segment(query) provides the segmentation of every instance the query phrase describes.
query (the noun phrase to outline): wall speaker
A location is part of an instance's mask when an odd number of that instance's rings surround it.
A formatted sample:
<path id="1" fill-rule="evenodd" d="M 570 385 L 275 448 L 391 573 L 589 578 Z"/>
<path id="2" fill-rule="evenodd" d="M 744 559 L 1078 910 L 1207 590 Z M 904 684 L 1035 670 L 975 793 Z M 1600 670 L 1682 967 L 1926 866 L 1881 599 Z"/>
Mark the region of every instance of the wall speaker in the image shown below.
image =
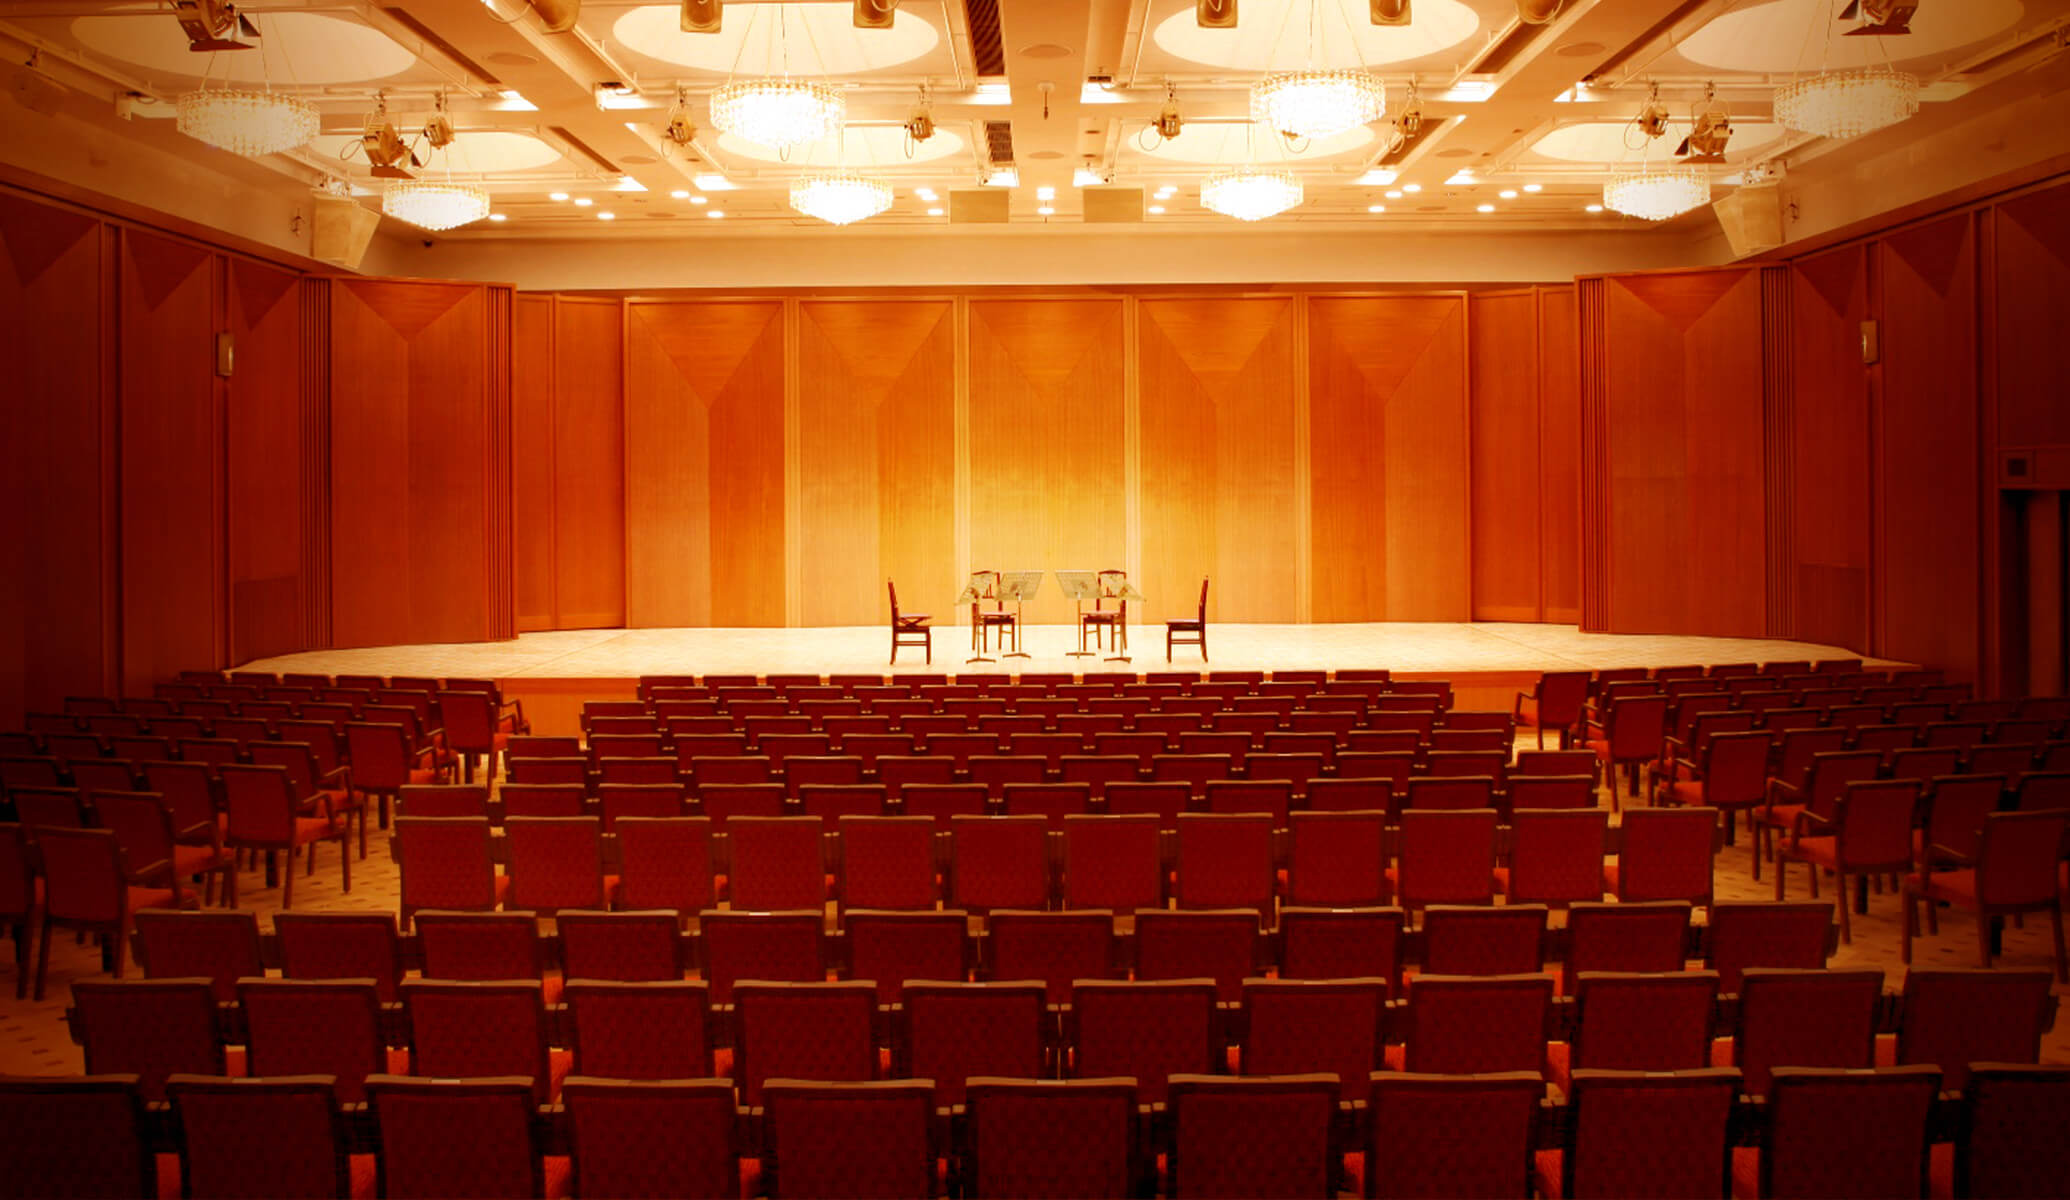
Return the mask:
<path id="1" fill-rule="evenodd" d="M 319 196 L 315 201 L 311 257 L 350 270 L 357 270 L 380 220 L 380 213 L 349 199 Z"/>
<path id="2" fill-rule="evenodd" d="M 1010 189 L 998 188 L 953 189 L 949 193 L 949 216 L 951 224 L 976 223 L 1007 223 L 1009 216 Z"/>
<path id="3" fill-rule="evenodd" d="M 1728 196 L 1714 202 L 1712 208 L 1726 236 L 1734 257 L 1741 258 L 1775 249 L 1785 243 L 1780 187 L 1741 187 Z"/>
<path id="4" fill-rule="evenodd" d="M 1139 223 L 1145 220 L 1144 190 L 1139 187 L 1122 187 L 1106 186 L 1081 188 L 1082 221 L 1088 224 L 1101 223 Z"/>

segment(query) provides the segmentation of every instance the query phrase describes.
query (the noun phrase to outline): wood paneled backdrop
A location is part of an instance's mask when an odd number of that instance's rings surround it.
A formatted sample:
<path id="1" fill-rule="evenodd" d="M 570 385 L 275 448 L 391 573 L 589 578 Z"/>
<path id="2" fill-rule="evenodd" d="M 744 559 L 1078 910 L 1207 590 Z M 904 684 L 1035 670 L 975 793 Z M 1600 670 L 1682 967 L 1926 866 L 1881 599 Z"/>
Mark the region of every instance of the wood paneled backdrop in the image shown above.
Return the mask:
<path id="1" fill-rule="evenodd" d="M 2070 320 L 2070 187 L 2061 178 L 1783 263 L 1581 279 L 1575 287 L 1424 293 L 1297 289 L 621 298 L 525 295 L 499 285 L 322 276 L 0 186 L 0 322 L 22 345 L 0 405 L 7 436 L 0 540 L 0 726 L 69 694 L 141 687 L 175 670 L 326 646 L 495 639 L 523 630 L 598 626 L 878 624 L 889 577 L 906 605 L 955 621 L 948 603 L 972 567 L 1128 569 L 1146 594 L 1142 625 L 1189 610 L 1206 575 L 1214 621 L 1575 620 L 1596 631 L 1793 636 L 1941 665 L 1992 690 L 2061 685 L 2061 630 L 2030 624 L 2035 604 L 2058 604 L 2032 548 L 2055 546 L 2070 475 L 2070 412 L 2059 332 Z M 1049 583 L 1029 619 L 1065 620 L 1071 610 Z M 216 340 L 235 340 L 236 370 L 217 374 Z M 1881 355 L 1864 362 L 1863 323 L 1875 327 Z"/>

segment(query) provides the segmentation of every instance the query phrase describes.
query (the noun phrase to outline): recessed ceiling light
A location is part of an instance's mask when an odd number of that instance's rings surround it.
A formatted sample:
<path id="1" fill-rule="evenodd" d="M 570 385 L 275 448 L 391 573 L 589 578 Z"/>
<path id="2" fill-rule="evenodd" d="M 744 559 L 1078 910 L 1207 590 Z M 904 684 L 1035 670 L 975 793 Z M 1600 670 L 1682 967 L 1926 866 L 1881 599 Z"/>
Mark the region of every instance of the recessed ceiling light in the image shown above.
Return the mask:
<path id="1" fill-rule="evenodd" d="M 1398 189 L 1393 189 L 1385 192 L 1386 198 L 1392 200 L 1398 200 L 1403 198 L 1404 192 Z"/>
<path id="2" fill-rule="evenodd" d="M 1367 212 L 1374 214 L 1386 213 L 1386 205 L 1376 205 L 1368 206 Z"/>
<path id="3" fill-rule="evenodd" d="M 1043 205 L 1037 208 L 1038 215 L 1047 216 L 1053 215 L 1055 210 L 1051 205 Z"/>
<path id="4" fill-rule="evenodd" d="M 1147 212 L 1152 215 L 1163 215 L 1166 211 L 1165 207 L 1161 205 L 1153 205 L 1148 207 Z"/>
<path id="5" fill-rule="evenodd" d="M 1037 196 L 1038 200 L 1053 200 L 1055 195 L 1055 188 L 1052 186 L 1045 185 L 1037 188 Z"/>
<path id="6" fill-rule="evenodd" d="M 1585 211 L 1592 213 L 1601 213 L 1604 209 L 1603 205 L 1596 203 L 1592 203 L 1586 206 Z"/>
<path id="7" fill-rule="evenodd" d="M 1519 192 L 1514 189 L 1504 189 L 1499 194 L 1500 199 L 1511 200 L 1518 198 Z"/>
<path id="8" fill-rule="evenodd" d="M 1384 168 L 1373 168 L 1362 174 L 1354 183 L 1367 186 L 1386 186 L 1394 184 L 1398 178 L 1398 171 Z"/>
<path id="9" fill-rule="evenodd" d="M 708 197 L 701 195 L 693 195 L 688 198 L 693 205 L 704 205 L 708 203 Z"/>
<path id="10" fill-rule="evenodd" d="M 695 176 L 693 180 L 693 185 L 701 191 L 713 191 L 732 190 L 738 187 L 722 174 L 714 173 L 706 173 Z"/>
<path id="11" fill-rule="evenodd" d="M 927 209 L 927 215 L 934 217 L 943 216 L 944 210 L 939 207 L 931 207 Z"/>
<path id="12" fill-rule="evenodd" d="M 574 205 L 578 207 L 590 207 L 593 203 L 593 199 L 589 197 L 576 197 L 573 201 Z"/>
<path id="13" fill-rule="evenodd" d="M 1495 205 L 1483 203 L 1477 206 L 1476 211 L 1484 214 L 1496 212 Z"/>
<path id="14" fill-rule="evenodd" d="M 1402 191 L 1412 194 L 1419 193 L 1423 190 L 1421 184 L 1411 183 L 1403 185 Z"/>
<path id="15" fill-rule="evenodd" d="M 922 187 L 916 189 L 916 195 L 923 200 L 931 202 L 937 199 L 937 193 L 930 187 Z"/>
<path id="16" fill-rule="evenodd" d="M 1537 194 L 1543 190 L 1543 185 L 1536 183 L 1529 183 L 1522 186 L 1522 190 L 1527 193 Z"/>
<path id="17" fill-rule="evenodd" d="M 557 202 L 566 202 L 569 198 L 569 194 L 565 192 L 554 192 L 549 195 L 550 200 Z"/>
<path id="18" fill-rule="evenodd" d="M 690 192 L 685 189 L 675 189 L 670 194 L 673 199 L 682 200 L 690 198 Z"/>
<path id="19" fill-rule="evenodd" d="M 711 219 L 717 219 L 722 218 L 727 214 L 722 210 L 712 209 L 707 211 L 705 215 Z"/>
<path id="20" fill-rule="evenodd" d="M 604 221 L 615 220 L 615 213 L 608 211 L 601 211 L 596 214 L 597 219 Z"/>
<path id="21" fill-rule="evenodd" d="M 489 214 L 488 219 L 493 222 L 504 222 L 507 218 L 507 214 L 498 212 Z"/>

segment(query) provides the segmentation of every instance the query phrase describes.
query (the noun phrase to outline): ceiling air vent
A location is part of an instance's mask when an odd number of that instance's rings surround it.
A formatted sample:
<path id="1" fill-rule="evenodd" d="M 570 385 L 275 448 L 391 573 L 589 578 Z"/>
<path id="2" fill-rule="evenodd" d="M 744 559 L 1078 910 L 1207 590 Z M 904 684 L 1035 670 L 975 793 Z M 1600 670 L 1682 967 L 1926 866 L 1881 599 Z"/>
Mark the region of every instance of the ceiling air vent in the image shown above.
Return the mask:
<path id="1" fill-rule="evenodd" d="M 1006 73 L 997 0 L 966 0 L 965 4 L 977 75 L 983 77 L 1003 77 Z"/>
<path id="2" fill-rule="evenodd" d="M 1004 121 L 987 121 L 985 126 L 988 160 L 993 166 L 1010 166 L 1015 163 L 1012 132 L 1010 122 Z"/>

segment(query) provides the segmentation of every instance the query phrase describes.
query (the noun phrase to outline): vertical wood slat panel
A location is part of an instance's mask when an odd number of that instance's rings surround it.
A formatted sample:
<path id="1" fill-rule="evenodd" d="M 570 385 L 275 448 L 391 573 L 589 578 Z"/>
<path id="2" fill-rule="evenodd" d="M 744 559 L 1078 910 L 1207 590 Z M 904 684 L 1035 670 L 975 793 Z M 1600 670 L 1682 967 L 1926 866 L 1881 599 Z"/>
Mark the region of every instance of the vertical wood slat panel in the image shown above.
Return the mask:
<path id="1" fill-rule="evenodd" d="M 551 295 L 522 295 L 516 298 L 513 317 L 512 460 L 513 566 L 515 621 L 519 633 L 557 628 L 555 586 L 559 575 L 556 542 L 559 504 L 555 489 L 555 405 L 557 389 L 555 314 L 560 299 Z"/>
<path id="2" fill-rule="evenodd" d="M 1574 286 L 1534 288 L 1539 300 L 1539 363 L 1540 571 L 1543 620 L 1555 623 L 1578 623 L 1581 619 L 1582 412 L 1579 380 L 1580 342 Z"/>
<path id="3" fill-rule="evenodd" d="M 1590 632 L 1608 632 L 1611 628 L 1612 594 L 1607 547 L 1610 494 L 1606 384 L 1606 326 L 1605 299 L 1608 283 L 1602 277 L 1577 280 L 1580 337 L 1582 438 L 1582 520 L 1580 534 L 1582 577 L 1580 629 Z"/>
<path id="4" fill-rule="evenodd" d="M 614 627 L 625 623 L 625 517 L 622 306 L 616 299 L 561 299 L 554 308 L 554 402 L 552 415 L 553 627 L 559 629 Z"/>
<path id="5" fill-rule="evenodd" d="M 1772 265 L 1761 269 L 1763 323 L 1761 346 L 1763 373 L 1764 479 L 1766 510 L 1767 591 L 1764 631 L 1769 637 L 1790 637 L 1797 624 L 1794 560 L 1794 482 L 1797 469 L 1791 432 L 1795 422 L 1791 333 L 1793 326 L 1790 268 Z"/>
<path id="6" fill-rule="evenodd" d="M 304 507 L 310 460 L 303 447 L 307 405 L 303 363 L 309 352 L 297 275 L 241 259 L 227 262 L 226 327 L 235 342 L 235 369 L 226 386 L 224 484 L 227 512 L 229 661 L 234 662 L 302 650 L 310 645 L 305 615 L 311 588 L 305 544 Z"/>
<path id="7" fill-rule="evenodd" d="M 1872 446 L 1868 367 L 1862 362 L 1860 330 L 1870 315 L 1865 250 L 1855 245 L 1791 263 L 1787 319 L 1780 331 L 1788 343 L 1790 402 L 1781 445 L 1770 452 L 1788 463 L 1788 493 L 1782 498 L 1786 544 L 1780 551 L 1789 589 L 1784 630 L 1795 639 L 1866 649 L 1870 642 Z"/>
<path id="8" fill-rule="evenodd" d="M 1472 610 L 1475 621 L 1540 621 L 1543 610 L 1541 541 L 1542 503 L 1541 362 L 1539 300 L 1536 291 L 1478 293 L 1471 298 L 1472 418 L 1470 473 L 1472 501 Z"/>

